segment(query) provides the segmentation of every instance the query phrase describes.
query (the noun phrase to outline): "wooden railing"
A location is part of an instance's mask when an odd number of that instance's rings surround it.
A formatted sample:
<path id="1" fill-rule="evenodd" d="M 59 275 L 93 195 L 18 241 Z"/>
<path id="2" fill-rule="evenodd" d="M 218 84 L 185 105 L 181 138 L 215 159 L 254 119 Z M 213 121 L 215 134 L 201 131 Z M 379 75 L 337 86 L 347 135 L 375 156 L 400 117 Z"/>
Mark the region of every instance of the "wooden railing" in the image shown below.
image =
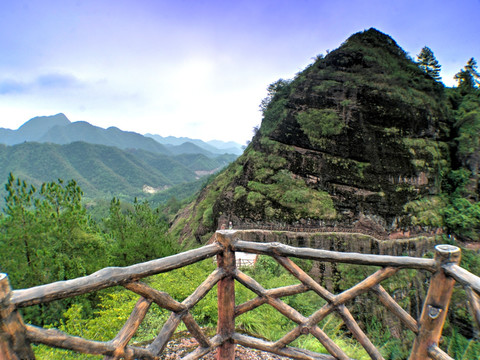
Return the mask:
<path id="1" fill-rule="evenodd" d="M 122 268 L 106 268 L 85 277 L 43 285 L 27 289 L 11 290 L 6 274 L 0 274 L 0 359 L 35 359 L 31 344 L 42 344 L 89 354 L 103 355 L 105 359 L 159 359 L 167 344 L 181 321 L 200 345 L 182 359 L 198 359 L 216 349 L 217 359 L 234 360 L 236 344 L 297 359 L 350 359 L 346 353 L 317 325 L 330 314 L 337 313 L 353 336 L 363 347 L 372 359 L 383 359 L 382 355 L 355 320 L 345 304 L 359 295 L 369 291 L 377 296 L 382 304 L 415 334 L 410 360 L 433 359 L 440 360 L 451 359 L 438 345 L 455 281 L 464 286 L 475 321 L 480 327 L 480 278 L 459 267 L 460 249 L 450 245 L 436 245 L 434 259 L 399 256 L 374 255 L 336 252 L 318 249 L 298 248 L 277 243 L 255 243 L 241 240 L 242 231 L 227 230 L 216 232 L 216 242 L 197 249 L 155 260 Z M 69 335 L 56 329 L 46 329 L 24 324 L 18 309 L 25 307 L 79 295 L 119 285 L 138 294 L 140 298 L 126 323 L 114 339 L 107 342 L 94 341 Z M 317 282 L 292 261 L 290 257 L 319 261 L 380 266 L 379 270 L 351 288 L 338 294 L 333 294 Z M 179 302 L 166 293 L 152 288 L 139 280 L 146 277 L 186 266 L 217 255 L 217 267 L 197 289 L 183 301 Z M 382 286 L 382 282 L 403 269 L 414 268 L 432 273 L 430 284 L 420 319 L 416 320 L 402 308 Z M 264 340 L 236 332 L 235 323 L 236 317 L 258 307 L 263 304 L 268 304 L 296 323 L 296 327 L 274 342 Z M 299 284 L 266 290 L 258 282 L 236 268 L 235 255 L 237 251 L 271 256 L 299 280 Z M 156 338 L 146 347 L 128 345 L 145 316 L 152 302 L 171 312 L 170 316 Z M 218 321 L 216 334 L 209 339 L 190 313 L 191 309 L 216 285 L 218 294 Z M 307 318 L 280 298 L 302 293 L 312 290 L 327 302 Z M 330 354 L 321 354 L 290 346 L 293 341 L 305 334 L 312 334 Z M 235 281 L 253 291 L 258 297 L 241 304 L 235 305 Z"/>

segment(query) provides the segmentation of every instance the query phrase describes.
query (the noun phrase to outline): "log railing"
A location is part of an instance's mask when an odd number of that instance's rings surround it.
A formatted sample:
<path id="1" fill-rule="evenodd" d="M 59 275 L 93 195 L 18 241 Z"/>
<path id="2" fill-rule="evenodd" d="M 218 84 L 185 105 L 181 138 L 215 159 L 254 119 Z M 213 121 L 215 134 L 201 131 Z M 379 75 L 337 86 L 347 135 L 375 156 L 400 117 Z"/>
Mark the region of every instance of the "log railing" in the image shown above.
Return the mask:
<path id="1" fill-rule="evenodd" d="M 356 321 L 345 304 L 363 293 L 370 292 L 379 298 L 380 302 L 410 330 L 416 335 L 412 348 L 410 359 L 451 359 L 438 345 L 455 281 L 464 286 L 476 324 L 480 326 L 480 278 L 460 268 L 460 249 L 450 245 L 436 245 L 434 259 L 399 256 L 373 255 L 337 252 L 310 248 L 298 248 L 277 243 L 256 243 L 241 240 L 242 231 L 226 230 L 216 232 L 216 240 L 213 244 L 164 258 L 121 268 L 106 268 L 85 277 L 43 285 L 28 289 L 11 290 L 6 274 L 0 274 L 0 359 L 35 359 L 31 344 L 42 344 L 89 354 L 103 355 L 105 359 L 160 359 L 162 353 L 181 321 L 200 345 L 182 359 L 198 359 L 216 349 L 217 359 L 234 360 L 236 344 L 297 359 L 351 359 L 318 325 L 328 314 L 337 313 L 353 336 L 363 347 L 372 359 L 383 359 L 381 354 Z M 106 342 L 100 342 L 69 335 L 56 329 L 48 329 L 24 324 L 18 309 L 25 307 L 79 295 L 118 285 L 138 294 L 140 298 L 126 323 L 113 340 Z M 378 266 L 379 270 L 351 288 L 338 294 L 333 294 L 317 282 L 292 261 L 290 257 L 319 261 Z M 217 257 L 217 267 L 195 291 L 182 302 L 177 301 L 168 294 L 139 281 L 143 278 L 175 269 L 215 256 Z M 382 282 L 403 269 L 414 268 L 432 273 L 430 284 L 420 319 L 416 320 L 397 303 L 382 286 Z M 268 341 L 235 332 L 235 318 L 264 304 L 270 305 L 298 325 L 276 341 Z M 235 255 L 237 251 L 271 256 L 299 280 L 299 284 L 266 290 L 259 283 L 236 267 Z M 155 339 L 146 347 L 128 345 L 146 315 L 152 303 L 170 311 L 170 316 Z M 216 334 L 209 339 L 189 311 L 217 284 L 218 298 L 218 321 Z M 307 317 L 282 301 L 283 297 L 302 293 L 312 291 L 325 300 L 325 305 Z M 305 334 L 312 334 L 330 354 L 321 354 L 290 346 L 293 341 Z M 241 304 L 235 304 L 235 281 L 256 293 L 257 297 Z"/>

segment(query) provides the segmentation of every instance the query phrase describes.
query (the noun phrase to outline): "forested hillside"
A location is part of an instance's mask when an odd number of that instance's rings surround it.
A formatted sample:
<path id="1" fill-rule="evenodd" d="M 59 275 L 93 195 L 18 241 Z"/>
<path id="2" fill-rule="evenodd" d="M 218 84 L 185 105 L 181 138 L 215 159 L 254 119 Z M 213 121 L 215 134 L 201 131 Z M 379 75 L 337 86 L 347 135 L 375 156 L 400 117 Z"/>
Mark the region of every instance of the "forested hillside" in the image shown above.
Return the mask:
<path id="1" fill-rule="evenodd" d="M 225 166 L 234 159 L 235 155 L 224 155 L 213 158 L 200 154 L 185 154 L 174 156 L 168 156 L 140 150 L 123 150 L 113 147 L 78 142 L 62 145 L 27 142 L 12 146 L 0 145 L 0 178 L 3 184 L 6 181 L 10 172 L 38 187 L 44 182 L 60 179 L 75 179 L 81 187 L 89 199 L 118 197 L 131 200 L 170 188 L 176 185 L 194 182 L 204 176 L 219 170 Z M 0 193 L 4 194 L 3 189 Z"/>

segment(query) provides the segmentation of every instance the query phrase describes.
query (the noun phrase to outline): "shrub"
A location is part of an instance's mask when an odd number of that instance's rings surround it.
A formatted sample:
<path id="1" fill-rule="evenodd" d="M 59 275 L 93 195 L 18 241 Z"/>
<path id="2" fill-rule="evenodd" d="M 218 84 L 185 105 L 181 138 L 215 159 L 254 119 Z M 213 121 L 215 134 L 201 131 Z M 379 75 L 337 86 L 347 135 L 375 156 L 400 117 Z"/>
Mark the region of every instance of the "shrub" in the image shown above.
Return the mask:
<path id="1" fill-rule="evenodd" d="M 302 129 L 307 135 L 312 143 L 316 143 L 322 136 L 326 136 L 339 135 L 345 126 L 344 122 L 340 119 L 337 113 L 334 109 L 307 109 L 309 110 L 297 114 L 296 118 Z"/>

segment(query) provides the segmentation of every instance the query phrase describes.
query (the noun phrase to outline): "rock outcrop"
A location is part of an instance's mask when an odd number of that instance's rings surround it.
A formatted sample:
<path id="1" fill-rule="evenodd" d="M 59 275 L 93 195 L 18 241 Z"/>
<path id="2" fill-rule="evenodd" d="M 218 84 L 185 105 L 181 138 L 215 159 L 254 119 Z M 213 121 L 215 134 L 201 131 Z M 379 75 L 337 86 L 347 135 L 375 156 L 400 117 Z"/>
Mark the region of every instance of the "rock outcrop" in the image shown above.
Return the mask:
<path id="1" fill-rule="evenodd" d="M 199 197 L 177 219 L 173 229 L 184 238 L 195 238 L 200 242 L 205 242 L 213 230 L 232 221 L 236 228 L 247 227 L 257 223 L 270 225 L 274 229 L 292 226 L 354 231 L 386 237 L 393 233 L 402 234 L 422 230 L 412 226 L 405 211 L 406 205 L 420 197 L 433 197 L 440 192 L 439 175 L 449 167 L 449 148 L 446 142 L 449 135 L 449 112 L 446 105 L 444 86 L 422 71 L 392 38 L 374 29 L 353 35 L 337 49 L 319 58 L 291 81 L 281 80 L 271 85 L 269 97 L 262 102 L 264 117 L 260 128 L 242 156 L 203 190 Z"/>

